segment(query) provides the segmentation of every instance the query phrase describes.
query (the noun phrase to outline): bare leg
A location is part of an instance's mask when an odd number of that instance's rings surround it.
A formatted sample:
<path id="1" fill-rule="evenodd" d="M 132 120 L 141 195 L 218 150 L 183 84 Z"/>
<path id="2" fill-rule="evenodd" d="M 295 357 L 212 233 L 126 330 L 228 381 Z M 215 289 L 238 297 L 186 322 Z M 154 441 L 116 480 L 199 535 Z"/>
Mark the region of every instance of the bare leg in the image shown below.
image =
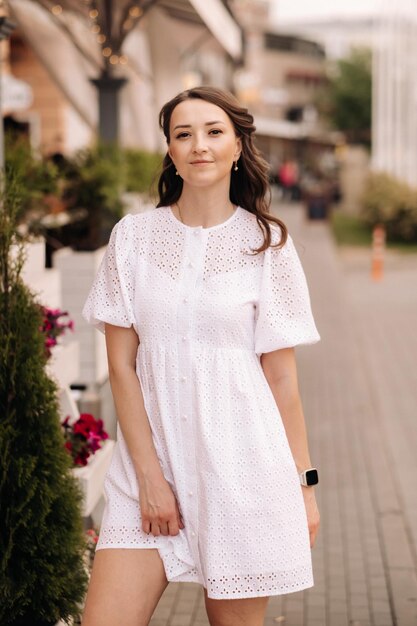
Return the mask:
<path id="1" fill-rule="evenodd" d="M 162 561 L 156 549 L 101 549 L 96 552 L 92 573 L 87 595 L 83 618 L 81 626 L 147 626 L 158 602 L 168 583 L 166 577 Z"/>
<path id="2" fill-rule="evenodd" d="M 263 626 L 264 622 L 265 614 L 269 598 L 265 597 L 249 598 L 243 599 L 217 600 L 208 598 L 206 589 L 204 589 L 205 603 L 208 617 L 211 626 Z"/>

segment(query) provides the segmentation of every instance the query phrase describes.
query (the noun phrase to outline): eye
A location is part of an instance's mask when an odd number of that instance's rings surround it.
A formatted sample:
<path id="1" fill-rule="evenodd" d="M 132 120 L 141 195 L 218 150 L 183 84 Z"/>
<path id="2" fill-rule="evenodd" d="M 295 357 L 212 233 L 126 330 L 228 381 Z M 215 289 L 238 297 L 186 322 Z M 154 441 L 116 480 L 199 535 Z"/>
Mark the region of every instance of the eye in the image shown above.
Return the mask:
<path id="1" fill-rule="evenodd" d="M 223 133 L 223 131 L 219 129 L 211 129 L 210 134 L 218 135 Z"/>
<path id="2" fill-rule="evenodd" d="M 187 132 L 183 132 L 181 133 L 177 135 L 176 134 L 176 139 L 179 139 L 189 136 L 189 133 Z"/>

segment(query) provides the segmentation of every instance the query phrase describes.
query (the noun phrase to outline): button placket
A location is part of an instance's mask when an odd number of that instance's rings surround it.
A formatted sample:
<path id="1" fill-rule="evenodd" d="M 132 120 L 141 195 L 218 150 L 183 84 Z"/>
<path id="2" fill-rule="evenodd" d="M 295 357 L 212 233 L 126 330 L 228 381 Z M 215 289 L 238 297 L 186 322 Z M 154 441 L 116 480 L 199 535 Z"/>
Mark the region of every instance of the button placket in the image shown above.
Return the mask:
<path id="1" fill-rule="evenodd" d="M 182 478 L 183 492 L 183 501 L 182 506 L 186 519 L 186 530 L 192 552 L 197 568 L 202 572 L 198 546 L 198 504 L 197 465 L 193 417 L 194 413 L 193 399 L 192 360 L 192 343 L 196 289 L 202 276 L 206 243 L 206 236 L 202 228 L 197 229 L 187 229 L 186 235 L 185 256 L 181 280 L 177 321 L 178 346 L 179 400 L 179 414 L 182 436 L 187 455 L 187 468 Z"/>

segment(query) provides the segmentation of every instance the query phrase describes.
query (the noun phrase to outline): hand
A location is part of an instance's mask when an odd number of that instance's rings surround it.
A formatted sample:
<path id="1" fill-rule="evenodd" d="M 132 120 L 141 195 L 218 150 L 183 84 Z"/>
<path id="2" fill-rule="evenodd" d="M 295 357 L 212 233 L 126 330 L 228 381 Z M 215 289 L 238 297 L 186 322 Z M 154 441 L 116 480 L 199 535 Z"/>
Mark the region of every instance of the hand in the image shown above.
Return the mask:
<path id="1" fill-rule="evenodd" d="M 142 529 L 147 534 L 151 533 L 155 536 L 163 535 L 166 536 L 174 536 L 179 534 L 179 530 L 184 528 L 184 525 L 175 496 L 169 484 L 161 473 L 160 475 L 143 477 L 139 482 L 139 500 L 142 519 Z"/>
<path id="2" fill-rule="evenodd" d="M 320 520 L 320 516 L 317 505 L 313 486 L 308 487 L 302 486 L 302 490 L 306 509 L 310 539 L 310 547 L 313 548 L 316 540 L 317 533 L 319 528 Z"/>

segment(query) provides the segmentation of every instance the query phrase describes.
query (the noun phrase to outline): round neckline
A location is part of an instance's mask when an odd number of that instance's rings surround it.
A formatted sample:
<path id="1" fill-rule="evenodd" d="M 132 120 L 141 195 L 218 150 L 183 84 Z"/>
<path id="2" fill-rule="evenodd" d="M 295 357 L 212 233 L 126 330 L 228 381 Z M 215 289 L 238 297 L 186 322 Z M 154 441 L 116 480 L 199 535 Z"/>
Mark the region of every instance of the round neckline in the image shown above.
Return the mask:
<path id="1" fill-rule="evenodd" d="M 171 219 L 175 221 L 179 225 L 183 227 L 184 229 L 192 231 L 201 230 L 205 232 L 209 232 L 218 229 L 227 225 L 234 220 L 238 212 L 240 212 L 240 207 L 241 206 L 237 205 L 233 213 L 224 221 L 218 224 L 214 225 L 210 227 L 196 226 L 191 226 L 184 223 L 177 218 L 172 209 L 172 205 L 168 205 L 167 207 L 169 215 L 170 215 Z"/>

